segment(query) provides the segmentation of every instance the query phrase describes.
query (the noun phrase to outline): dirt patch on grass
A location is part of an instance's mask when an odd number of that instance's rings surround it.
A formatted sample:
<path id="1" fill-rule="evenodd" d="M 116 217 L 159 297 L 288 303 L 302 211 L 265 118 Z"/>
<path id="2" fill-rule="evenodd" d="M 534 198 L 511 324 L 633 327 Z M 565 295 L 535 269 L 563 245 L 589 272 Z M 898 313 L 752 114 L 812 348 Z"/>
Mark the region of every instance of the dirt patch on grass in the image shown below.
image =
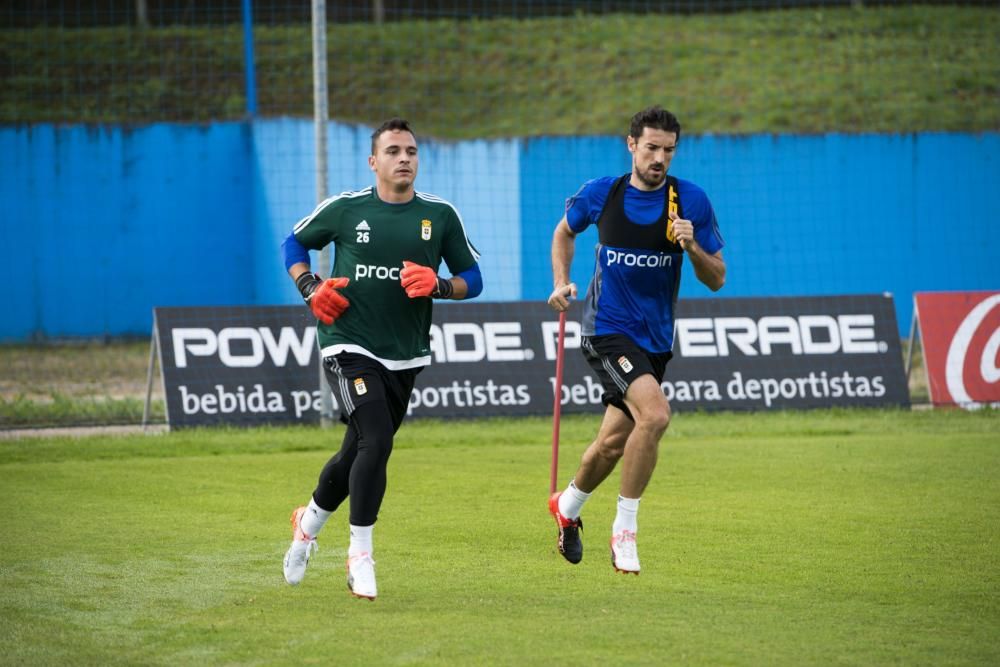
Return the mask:
<path id="1" fill-rule="evenodd" d="M 97 426 L 36 428 L 0 430 L 0 440 L 11 440 L 38 437 L 63 437 L 80 438 L 98 436 L 120 437 L 143 434 L 150 435 L 158 435 L 168 432 L 169 428 L 164 424 L 151 424 L 144 428 L 140 425 Z"/>
<path id="2" fill-rule="evenodd" d="M 39 345 L 0 345 L 0 398 L 10 400 L 20 396 L 36 402 L 51 402 L 55 395 L 72 398 L 124 398 L 145 399 L 149 358 L 149 343 L 145 341 L 107 342 L 77 342 Z M 153 381 L 153 398 L 162 401 L 163 395 L 158 373 Z"/>

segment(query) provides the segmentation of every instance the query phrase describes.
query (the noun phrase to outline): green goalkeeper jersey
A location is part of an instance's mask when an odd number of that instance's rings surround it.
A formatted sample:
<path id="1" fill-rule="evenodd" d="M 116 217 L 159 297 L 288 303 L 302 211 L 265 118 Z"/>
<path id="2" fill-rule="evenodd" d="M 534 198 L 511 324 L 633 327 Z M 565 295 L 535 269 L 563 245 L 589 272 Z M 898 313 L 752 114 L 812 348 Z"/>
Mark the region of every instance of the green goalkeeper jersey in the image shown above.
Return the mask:
<path id="1" fill-rule="evenodd" d="M 356 352 L 376 359 L 392 371 L 430 364 L 429 336 L 432 310 L 432 298 L 409 298 L 401 286 L 400 274 L 405 259 L 437 270 L 443 258 L 453 275 L 473 267 L 480 255 L 468 239 L 461 218 L 453 205 L 435 196 L 419 192 L 408 203 L 392 204 L 379 199 L 373 186 L 359 191 L 346 192 L 326 200 L 294 227 L 294 236 L 305 248 L 318 250 L 332 243 L 334 255 L 333 277 L 345 277 L 351 280 L 341 292 L 351 304 L 332 325 L 317 323 L 319 346 L 324 357 L 343 352 Z"/>

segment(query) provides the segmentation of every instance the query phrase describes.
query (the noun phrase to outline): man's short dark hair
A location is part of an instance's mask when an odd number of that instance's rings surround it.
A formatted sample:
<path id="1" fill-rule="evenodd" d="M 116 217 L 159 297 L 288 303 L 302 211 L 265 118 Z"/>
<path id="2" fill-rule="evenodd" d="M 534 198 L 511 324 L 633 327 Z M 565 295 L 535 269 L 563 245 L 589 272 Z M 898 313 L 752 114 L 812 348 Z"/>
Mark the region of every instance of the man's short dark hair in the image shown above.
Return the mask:
<path id="1" fill-rule="evenodd" d="M 653 106 L 636 113 L 631 119 L 630 134 L 634 139 L 638 140 L 646 127 L 675 133 L 678 142 L 681 134 L 680 123 L 674 114 L 658 106 Z"/>
<path id="2" fill-rule="evenodd" d="M 395 117 L 384 122 L 375 130 L 371 136 L 371 154 L 375 156 L 376 148 L 376 143 L 379 136 L 386 131 L 392 131 L 396 130 L 409 132 L 415 136 L 407 120 Z"/>

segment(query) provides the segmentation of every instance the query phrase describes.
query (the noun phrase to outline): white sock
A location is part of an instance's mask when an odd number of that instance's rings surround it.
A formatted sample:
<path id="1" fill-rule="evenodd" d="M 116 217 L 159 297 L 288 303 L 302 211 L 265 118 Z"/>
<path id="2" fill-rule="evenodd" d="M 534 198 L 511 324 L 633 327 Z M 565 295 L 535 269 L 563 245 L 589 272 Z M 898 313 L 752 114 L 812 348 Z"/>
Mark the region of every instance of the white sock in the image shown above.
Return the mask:
<path id="1" fill-rule="evenodd" d="M 317 536 L 333 512 L 326 511 L 319 507 L 311 497 L 311 499 L 301 519 L 300 527 L 304 533 L 313 538 Z"/>
<path id="2" fill-rule="evenodd" d="M 575 485 L 572 481 L 559 498 L 559 511 L 562 516 L 571 520 L 577 519 L 580 515 L 583 506 L 591 494 L 580 491 Z"/>
<path id="3" fill-rule="evenodd" d="M 628 530 L 632 532 L 637 532 L 637 515 L 640 499 L 636 499 L 626 498 L 619 495 L 617 505 L 617 512 L 615 520 L 613 524 L 612 535 L 617 534 L 624 530 Z"/>
<path id="4" fill-rule="evenodd" d="M 349 557 L 363 553 L 367 553 L 371 554 L 373 550 L 373 525 L 369 526 L 358 526 L 350 524 L 350 543 L 348 553 Z"/>

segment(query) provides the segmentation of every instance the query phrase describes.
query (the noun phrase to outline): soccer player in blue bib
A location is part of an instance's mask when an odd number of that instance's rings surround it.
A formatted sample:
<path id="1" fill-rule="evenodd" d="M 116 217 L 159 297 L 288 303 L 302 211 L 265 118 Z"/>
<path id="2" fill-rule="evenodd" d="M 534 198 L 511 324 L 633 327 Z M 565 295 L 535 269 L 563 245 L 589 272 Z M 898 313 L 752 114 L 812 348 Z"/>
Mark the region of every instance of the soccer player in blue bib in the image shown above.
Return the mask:
<path id="1" fill-rule="evenodd" d="M 632 155 L 632 172 L 623 176 L 598 178 L 587 182 L 567 202 L 565 215 L 556 227 L 552 242 L 554 290 L 547 301 L 555 311 L 565 311 L 578 290 L 569 277 L 576 236 L 592 224 L 598 227 L 594 274 L 585 298 L 582 326 L 582 348 L 586 359 L 602 382 L 606 411 L 596 437 L 584 453 L 573 480 L 564 491 L 553 494 L 548 503 L 558 527 L 558 550 L 571 564 L 582 560 L 580 513 L 585 502 L 621 460 L 622 466 L 617 512 L 611 533 L 611 559 L 616 571 L 639 574 L 640 568 L 636 543 L 638 503 L 656 465 L 659 442 L 670 422 L 670 407 L 660 385 L 672 353 L 674 318 L 684 256 L 690 260 L 697 278 L 715 292 L 724 285 L 726 268 L 721 252 L 724 244 L 711 203 L 703 190 L 693 183 L 667 174 L 680 139 L 680 125 L 675 115 L 659 107 L 651 107 L 633 116 L 626 146 Z"/>

